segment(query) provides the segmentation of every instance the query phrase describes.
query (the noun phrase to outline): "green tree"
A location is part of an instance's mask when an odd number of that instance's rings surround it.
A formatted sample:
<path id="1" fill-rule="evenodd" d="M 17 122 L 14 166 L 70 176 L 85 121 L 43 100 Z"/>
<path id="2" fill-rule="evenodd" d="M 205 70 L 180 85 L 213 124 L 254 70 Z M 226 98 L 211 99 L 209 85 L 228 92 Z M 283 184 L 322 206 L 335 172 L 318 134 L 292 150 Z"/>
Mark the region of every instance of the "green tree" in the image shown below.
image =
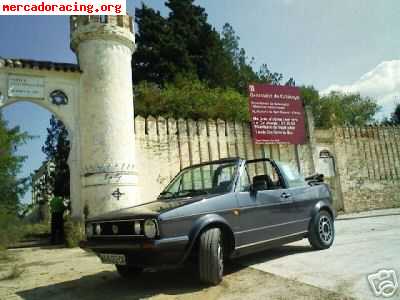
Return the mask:
<path id="1" fill-rule="evenodd" d="M 283 81 L 283 74 L 276 72 L 271 72 L 267 64 L 262 64 L 258 72 L 255 72 L 253 68 L 254 58 L 249 59 L 244 48 L 240 48 L 239 44 L 240 40 L 232 26 L 227 22 L 223 27 L 221 35 L 221 40 L 225 51 L 233 64 L 234 68 L 230 71 L 232 75 L 233 81 L 230 87 L 234 87 L 246 96 L 249 83 L 266 83 L 276 85 L 287 85 L 294 86 L 295 82 L 293 78 L 290 78 L 285 84 Z"/>
<path id="2" fill-rule="evenodd" d="M 223 27 L 221 35 L 221 39 L 224 50 L 228 56 L 232 67 L 230 71 L 232 78 L 232 82 L 231 86 L 235 88 L 244 94 L 247 94 L 247 90 L 249 83 L 259 81 L 258 77 L 252 66 L 254 59 L 248 59 L 245 49 L 239 47 L 240 37 L 236 35 L 236 33 L 232 26 L 227 22 Z"/>
<path id="3" fill-rule="evenodd" d="M 369 97 L 363 97 L 358 94 L 345 94 L 338 92 L 331 92 L 331 93 L 321 98 L 321 110 L 319 116 L 319 121 L 317 126 L 322 127 L 341 126 L 339 125 L 352 126 L 362 126 L 370 123 L 374 121 L 374 116 L 380 109 L 375 100 Z"/>
<path id="4" fill-rule="evenodd" d="M 182 50 L 180 45 L 175 44 L 173 34 L 165 18 L 160 15 L 160 12 L 148 7 L 143 2 L 141 8 L 136 8 L 135 19 L 138 26 L 136 34 L 136 42 L 137 48 L 133 56 L 132 64 L 133 72 L 133 82 L 136 83 L 143 81 L 153 82 L 159 84 L 173 80 L 176 72 L 178 72 L 178 68 L 175 64 L 175 56 L 180 56 L 180 59 L 187 61 L 187 55 Z"/>
<path id="5" fill-rule="evenodd" d="M 390 114 L 390 117 L 385 117 L 381 122 L 382 125 L 400 125 L 400 104 L 397 104 L 394 111 Z"/>
<path id="6" fill-rule="evenodd" d="M 216 86 L 228 86 L 227 80 L 224 71 L 229 64 L 229 59 L 225 53 L 218 33 L 207 21 L 207 15 L 202 7 L 193 4 L 193 0 L 168 0 L 165 5 L 171 10 L 167 18 L 162 17 L 159 12 L 142 4 L 141 8 L 136 8 L 136 22 L 138 26 L 136 37 L 138 47 L 133 57 L 134 82 L 147 81 L 163 85 L 174 80 L 177 74 L 195 74 L 198 78 Z"/>
<path id="7" fill-rule="evenodd" d="M 248 106 L 247 101 L 248 87 L 249 83 L 262 83 L 296 85 L 292 77 L 284 84 L 282 73 L 272 72 L 265 63 L 257 73 L 253 68 L 254 59 L 249 59 L 244 49 L 239 46 L 240 39 L 230 24 L 226 23 L 220 35 L 208 22 L 208 17 L 203 7 L 194 4 L 194 0 L 168 0 L 165 4 L 170 10 L 169 16 L 163 17 L 159 12 L 143 4 L 135 13 L 138 26 L 136 37 L 138 47 L 133 57 L 133 70 L 136 99 L 135 104 L 136 113 L 144 115 L 161 115 L 178 117 L 207 118 L 220 118 L 242 120 L 248 120 Z M 221 108 L 221 103 L 226 103 L 226 108 Z M 241 106 L 233 106 L 240 103 Z"/>
<path id="8" fill-rule="evenodd" d="M 310 107 L 310 108 L 315 119 L 319 119 L 319 117 L 321 110 L 321 101 L 319 93 L 313 86 L 301 86 L 300 88 L 301 98 L 305 106 Z"/>
<path id="9" fill-rule="evenodd" d="M 239 46 L 240 37 L 236 35 L 236 33 L 234 29 L 231 24 L 227 23 L 225 23 L 223 27 L 223 29 L 221 33 L 221 39 L 224 50 L 232 59 L 234 63 L 237 67 L 240 63 L 241 58 L 243 58 L 243 54 Z"/>
<path id="10" fill-rule="evenodd" d="M 55 166 L 54 170 L 50 174 L 51 179 L 48 183 L 49 187 L 53 192 L 54 196 L 58 197 L 69 198 L 70 194 L 70 177 L 69 168 L 67 162 L 70 150 L 70 142 L 68 138 L 68 132 L 63 123 L 52 116 L 50 120 L 50 126 L 47 130 L 47 137 L 45 143 L 41 150 L 46 154 L 46 159 L 53 162 Z"/>
<path id="11" fill-rule="evenodd" d="M 7 127 L 7 123 L 3 118 L 2 114 L 0 112 L 0 206 L 1 206 L 0 210 L 5 208 L 15 214 L 19 208 L 19 200 L 27 190 L 29 178 L 18 178 L 18 175 L 26 158 L 25 156 L 16 155 L 18 147 L 24 144 L 28 139 L 32 138 L 26 133 L 22 132 L 18 126 L 10 129 Z"/>
<path id="12" fill-rule="evenodd" d="M 334 91 L 325 96 L 321 97 L 316 89 L 311 86 L 303 86 L 301 89 L 301 95 L 305 105 L 311 108 L 314 118 L 316 127 L 323 128 L 330 128 L 334 126 L 363 126 L 373 122 L 375 115 L 380 109 L 375 100 L 369 97 L 363 97 L 358 94 L 345 94 L 340 92 Z"/>
<path id="13" fill-rule="evenodd" d="M 283 74 L 275 72 L 271 72 L 267 65 L 265 64 L 263 64 L 257 74 L 258 76 L 258 82 L 269 83 L 267 84 L 278 85 L 282 85 L 283 75 Z"/>
<path id="14" fill-rule="evenodd" d="M 175 43 L 181 46 L 185 55 L 176 57 L 179 73 L 183 74 L 192 73 L 196 75 L 202 81 L 206 82 L 213 87 L 232 87 L 232 76 L 233 66 L 229 56 L 225 52 L 218 32 L 208 22 L 208 17 L 204 8 L 193 4 L 195 0 L 168 0 L 165 5 L 171 10 L 167 21 L 172 31 Z"/>
<path id="15" fill-rule="evenodd" d="M 400 104 L 397 104 L 394 111 L 393 112 L 390 117 L 390 119 L 386 119 L 383 123 L 393 125 L 400 125 Z"/>

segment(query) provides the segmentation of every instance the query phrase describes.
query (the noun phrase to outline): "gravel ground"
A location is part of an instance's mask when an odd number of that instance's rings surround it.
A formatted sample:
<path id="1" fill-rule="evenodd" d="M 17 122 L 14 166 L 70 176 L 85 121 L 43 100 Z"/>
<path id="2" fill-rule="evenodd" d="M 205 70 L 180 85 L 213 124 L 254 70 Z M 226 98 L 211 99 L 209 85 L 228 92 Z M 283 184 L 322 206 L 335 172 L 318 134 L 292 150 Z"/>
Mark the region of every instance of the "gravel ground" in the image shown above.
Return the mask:
<path id="1" fill-rule="evenodd" d="M 194 268 L 189 268 L 152 273 L 145 273 L 136 279 L 126 280 L 119 277 L 115 270 L 114 266 L 101 264 L 98 258 L 79 249 L 35 248 L 28 248 L 9 251 L 14 258 L 15 262 L 0 263 L 0 278 L 9 274 L 12 264 L 17 264 L 23 272 L 18 278 L 7 280 L 0 280 L 0 299 L 24 299 L 28 300 L 67 299 L 78 299 L 82 300 L 97 299 L 169 299 L 205 299 L 209 300 L 218 299 L 286 299 L 350 299 L 342 295 L 289 279 L 252 269 L 240 266 L 236 263 L 229 266 L 223 281 L 219 286 L 213 287 L 204 286 L 198 282 L 197 274 Z"/>

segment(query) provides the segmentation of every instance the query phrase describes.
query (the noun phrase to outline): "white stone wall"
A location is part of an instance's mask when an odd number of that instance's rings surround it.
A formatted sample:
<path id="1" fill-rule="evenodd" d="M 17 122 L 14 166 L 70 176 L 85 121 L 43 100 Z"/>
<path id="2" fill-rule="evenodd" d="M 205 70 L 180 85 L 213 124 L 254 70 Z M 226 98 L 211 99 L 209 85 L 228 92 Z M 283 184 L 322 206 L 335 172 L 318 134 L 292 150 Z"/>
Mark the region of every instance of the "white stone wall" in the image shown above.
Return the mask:
<path id="1" fill-rule="evenodd" d="M 140 190 L 140 199 L 130 202 L 134 204 L 140 202 L 148 202 L 154 200 L 171 179 L 183 168 L 198 163 L 230 157 L 240 157 L 248 159 L 266 157 L 289 162 L 296 166 L 294 145 L 257 145 L 252 143 L 249 123 L 237 123 L 220 120 L 195 121 L 179 119 L 180 120 L 149 117 L 145 118 L 139 116 L 135 118 L 136 144 L 136 156 L 139 176 L 138 183 Z M 311 174 L 311 156 L 308 145 L 299 145 L 299 151 L 301 170 L 307 175 Z"/>
<path id="2" fill-rule="evenodd" d="M 333 130 L 334 138 L 334 148 L 340 180 L 340 186 L 343 194 L 344 210 L 349 212 L 383 208 L 400 207 L 400 126 L 367 126 L 365 127 L 353 127 L 337 128 Z"/>

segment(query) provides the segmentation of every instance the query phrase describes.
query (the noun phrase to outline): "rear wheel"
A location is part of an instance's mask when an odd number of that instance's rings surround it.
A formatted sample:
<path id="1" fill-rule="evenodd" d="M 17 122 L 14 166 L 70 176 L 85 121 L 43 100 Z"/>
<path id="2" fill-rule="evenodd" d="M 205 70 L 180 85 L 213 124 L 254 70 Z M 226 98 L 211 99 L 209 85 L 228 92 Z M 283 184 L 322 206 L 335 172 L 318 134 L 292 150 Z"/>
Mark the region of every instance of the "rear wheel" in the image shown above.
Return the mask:
<path id="1" fill-rule="evenodd" d="M 210 284 L 217 285 L 222 281 L 224 266 L 224 251 L 223 247 L 222 234 L 220 228 L 211 228 L 206 231 L 202 234 L 200 238 L 199 249 L 199 270 L 200 280 L 205 283 Z"/>
<path id="2" fill-rule="evenodd" d="M 135 277 L 139 275 L 143 272 L 143 268 L 138 267 L 128 266 L 116 265 L 117 272 L 118 272 L 121 277 L 126 278 L 131 278 Z"/>
<path id="3" fill-rule="evenodd" d="M 323 210 L 318 212 L 310 222 L 309 234 L 308 238 L 310 243 L 313 248 L 317 250 L 321 250 L 329 248 L 333 243 L 335 235 L 334 222 L 332 217 L 329 212 Z"/>

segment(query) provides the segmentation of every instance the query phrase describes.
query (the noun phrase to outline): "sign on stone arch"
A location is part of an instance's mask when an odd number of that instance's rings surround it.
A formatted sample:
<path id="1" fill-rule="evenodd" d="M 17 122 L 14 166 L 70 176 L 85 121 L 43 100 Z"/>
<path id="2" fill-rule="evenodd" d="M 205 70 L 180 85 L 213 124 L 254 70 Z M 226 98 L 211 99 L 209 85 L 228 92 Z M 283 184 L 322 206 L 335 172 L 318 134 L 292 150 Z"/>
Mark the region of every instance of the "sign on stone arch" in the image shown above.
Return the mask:
<path id="1" fill-rule="evenodd" d="M 19 101 L 30 101 L 48 110 L 64 123 L 69 133 L 71 144 L 71 151 L 69 156 L 71 204 L 73 218 L 81 220 L 85 213 L 90 217 L 109 211 L 139 204 L 135 158 L 134 118 L 131 60 L 135 46 L 133 29 L 131 16 L 108 16 L 106 23 L 100 21 L 99 16 L 72 16 L 70 21 L 71 31 L 71 48 L 76 54 L 80 65 L 17 59 L 0 59 L 0 109 Z"/>
<path id="2" fill-rule="evenodd" d="M 71 182 L 70 189 L 73 208 L 74 212 L 82 209 L 78 206 L 80 203 L 79 175 L 79 131 L 75 117 L 79 112 L 78 104 L 80 71 L 78 65 L 66 64 L 60 64 L 35 61 L 11 59 L 0 59 L 0 109 L 20 101 L 30 102 L 44 108 L 56 116 L 67 128 L 71 142 L 71 149 L 68 161 L 71 174 Z M 68 100 L 67 103 L 62 103 L 54 96 L 57 91 L 61 91 Z"/>

